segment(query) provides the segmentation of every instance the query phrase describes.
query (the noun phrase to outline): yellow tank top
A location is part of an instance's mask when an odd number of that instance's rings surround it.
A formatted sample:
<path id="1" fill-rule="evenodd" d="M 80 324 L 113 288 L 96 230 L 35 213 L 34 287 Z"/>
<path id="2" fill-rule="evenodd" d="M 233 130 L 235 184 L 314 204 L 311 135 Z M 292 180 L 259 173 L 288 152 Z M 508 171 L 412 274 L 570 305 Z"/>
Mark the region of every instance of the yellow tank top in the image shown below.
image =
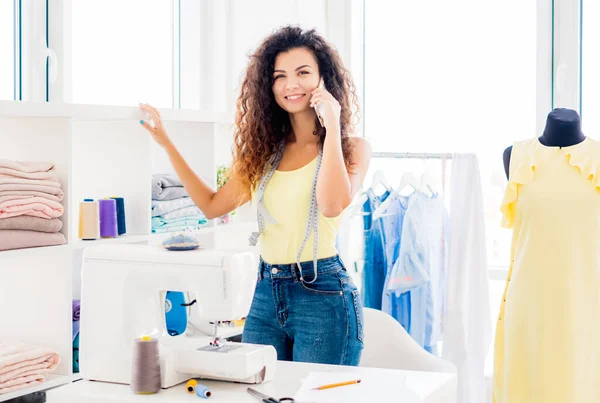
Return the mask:
<path id="1" fill-rule="evenodd" d="M 310 204 L 310 197 L 317 161 L 317 157 L 308 164 L 298 169 L 291 171 L 275 171 L 265 189 L 263 202 L 265 207 L 272 217 L 276 220 L 275 224 L 266 223 L 264 231 L 260 237 L 260 248 L 262 259 L 271 264 L 284 264 L 295 263 L 306 229 Z M 342 214 L 337 217 L 331 218 L 325 217 L 319 212 L 318 226 L 319 230 L 318 259 L 334 256 L 338 253 L 336 247 L 336 238 Z M 313 260 L 313 247 L 314 233 L 311 233 L 300 258 L 301 262 Z M 253 204 L 257 206 L 256 192 L 253 192 Z"/>

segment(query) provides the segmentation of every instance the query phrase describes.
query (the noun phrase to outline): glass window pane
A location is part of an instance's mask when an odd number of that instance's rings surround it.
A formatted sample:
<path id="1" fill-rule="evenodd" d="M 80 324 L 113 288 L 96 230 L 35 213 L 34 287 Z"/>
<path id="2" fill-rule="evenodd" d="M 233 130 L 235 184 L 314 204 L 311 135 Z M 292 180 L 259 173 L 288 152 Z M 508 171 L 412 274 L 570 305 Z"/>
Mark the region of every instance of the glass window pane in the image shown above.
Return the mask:
<path id="1" fill-rule="evenodd" d="M 506 183 L 502 157 L 504 149 L 515 141 L 536 136 L 536 103 L 537 5 L 535 0 L 509 0 L 490 2 L 475 0 L 432 0 L 425 1 L 366 2 L 365 27 L 365 99 L 364 103 L 365 133 L 375 152 L 394 152 L 445 153 L 457 151 L 474 152 L 478 155 L 481 171 L 489 267 L 504 270 L 510 262 L 511 231 L 500 228 L 501 216 L 499 211 Z M 407 160 L 374 158 L 365 185 L 369 186 L 374 170 L 381 169 L 391 187 L 398 187 L 403 172 L 411 171 L 419 182 L 422 172 L 428 172 L 435 190 L 445 195 L 448 202 L 451 189 L 451 161 L 446 167 L 437 160 Z M 491 320 L 494 325 L 504 281 L 490 281 Z M 490 349 L 486 373 L 490 372 L 494 349 Z"/>
<path id="2" fill-rule="evenodd" d="M 536 0 L 508 0 L 497 2 L 482 2 L 478 0 L 433 0 L 426 1 L 365 2 L 365 90 L 364 113 L 365 135 L 376 152 L 410 152 L 427 153 L 464 151 L 477 153 L 481 168 L 486 218 L 489 264 L 503 266 L 509 263 L 510 231 L 500 228 L 501 217 L 499 211 L 506 182 L 502 158 L 503 150 L 517 140 L 536 136 L 536 72 Z M 412 171 L 418 181 L 423 171 L 428 171 L 442 192 L 442 169 L 439 161 L 386 160 L 373 162 L 365 184 L 369 186 L 371 175 L 377 167 L 383 169 L 390 186 L 397 187 L 403 171 Z"/>
<path id="3" fill-rule="evenodd" d="M 582 124 L 582 130 L 591 137 L 595 137 L 595 133 L 600 129 L 600 116 L 598 112 L 600 105 L 600 53 L 598 50 L 598 38 L 600 38 L 600 25 L 592 23 L 600 17 L 600 5 L 598 1 L 592 0 L 583 0 L 582 7 L 583 14 L 582 29 L 582 102 L 581 110 Z"/>
<path id="4" fill-rule="evenodd" d="M 73 103 L 124 105 L 136 105 L 141 101 L 160 107 L 173 107 L 173 32 L 172 2 L 163 0 L 105 0 L 101 2 L 76 1 L 72 3 L 72 99 Z"/>
<path id="5" fill-rule="evenodd" d="M 11 0 L 0 0 L 0 100 L 14 100 L 14 78 L 15 55 L 14 16 L 14 2 Z"/>

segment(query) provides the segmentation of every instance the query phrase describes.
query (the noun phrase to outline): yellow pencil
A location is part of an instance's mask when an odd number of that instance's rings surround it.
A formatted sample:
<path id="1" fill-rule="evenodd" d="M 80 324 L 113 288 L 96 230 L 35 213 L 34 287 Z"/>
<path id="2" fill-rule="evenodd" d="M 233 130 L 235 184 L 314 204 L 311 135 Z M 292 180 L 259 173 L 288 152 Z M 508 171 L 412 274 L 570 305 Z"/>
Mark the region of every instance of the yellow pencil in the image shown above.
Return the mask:
<path id="1" fill-rule="evenodd" d="M 361 381 L 359 378 L 358 380 L 354 380 L 337 383 L 325 385 L 314 388 L 312 389 L 315 390 L 321 390 L 338 387 L 343 386 L 360 383 Z"/>

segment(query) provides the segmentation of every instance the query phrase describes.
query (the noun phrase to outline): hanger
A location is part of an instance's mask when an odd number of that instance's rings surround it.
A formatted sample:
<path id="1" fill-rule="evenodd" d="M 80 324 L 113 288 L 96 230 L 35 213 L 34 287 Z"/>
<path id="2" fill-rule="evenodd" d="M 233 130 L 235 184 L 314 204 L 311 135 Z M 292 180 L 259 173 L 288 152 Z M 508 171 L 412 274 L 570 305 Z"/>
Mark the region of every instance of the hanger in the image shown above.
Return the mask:
<path id="1" fill-rule="evenodd" d="M 409 185 L 416 191 L 418 190 L 420 186 L 412 172 L 408 171 L 404 172 L 402 176 L 399 184 L 397 188 L 396 189 L 395 193 L 398 194 L 401 192 Z"/>
<path id="2" fill-rule="evenodd" d="M 364 204 L 368 199 L 368 195 L 367 197 L 366 193 L 362 193 L 359 199 L 356 203 L 351 206 L 349 211 L 351 216 L 360 215 L 365 215 L 362 210 Z"/>
<path id="3" fill-rule="evenodd" d="M 377 170 L 373 175 L 370 188 L 375 189 L 378 185 L 382 185 L 386 191 L 392 191 L 392 189 L 389 185 L 386 179 L 384 174 L 382 170 Z M 353 215 L 359 214 L 364 215 L 362 212 L 362 208 L 364 204 L 368 199 L 367 193 L 362 193 L 359 199 L 355 205 L 350 209 L 350 214 Z"/>
<path id="4" fill-rule="evenodd" d="M 383 171 L 379 170 L 377 170 L 373 175 L 372 181 L 371 184 L 371 188 L 374 189 L 377 185 L 381 184 L 386 190 L 391 191 L 392 189 L 387 182 L 384 175 Z"/>
<path id="5" fill-rule="evenodd" d="M 386 216 L 386 214 L 384 214 L 392 200 L 397 196 L 408 186 L 412 187 L 415 192 L 420 188 L 413 173 L 409 171 L 403 173 L 399 184 L 397 188 L 393 190 L 386 200 L 378 207 L 377 207 L 373 213 L 373 220 Z"/>
<path id="6" fill-rule="evenodd" d="M 433 195 L 437 193 L 432 189 L 431 178 L 429 172 L 425 171 L 422 175 L 421 177 L 420 184 L 417 190 L 423 193 L 426 193 L 426 189 L 427 190 Z"/>
<path id="7" fill-rule="evenodd" d="M 435 195 L 437 193 L 433 190 L 432 185 L 432 181 L 431 176 L 428 170 L 427 169 L 427 165 L 426 165 L 428 157 L 426 156 L 424 160 L 423 161 L 423 174 L 421 175 L 420 182 L 418 189 L 418 191 L 422 192 L 423 193 L 427 193 L 426 190 L 429 190 L 431 196 Z"/>

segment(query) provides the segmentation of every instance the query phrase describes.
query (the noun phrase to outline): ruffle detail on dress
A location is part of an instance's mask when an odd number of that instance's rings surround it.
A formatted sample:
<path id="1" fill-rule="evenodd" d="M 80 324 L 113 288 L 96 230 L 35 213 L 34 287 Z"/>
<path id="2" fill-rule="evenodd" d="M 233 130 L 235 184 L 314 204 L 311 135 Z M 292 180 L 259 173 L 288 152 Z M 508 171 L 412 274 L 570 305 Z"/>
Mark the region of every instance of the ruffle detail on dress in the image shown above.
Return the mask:
<path id="1" fill-rule="evenodd" d="M 512 228 L 514 225 L 519 188 L 529 183 L 534 179 L 536 166 L 543 166 L 552 155 L 558 151 L 562 152 L 565 156 L 566 162 L 571 166 L 578 169 L 582 177 L 590 181 L 596 190 L 600 192 L 600 157 L 600 143 L 588 138 L 582 143 L 573 146 L 560 148 L 555 148 L 543 146 L 537 138 L 523 142 L 519 144 L 521 155 L 525 156 L 520 164 L 513 170 L 511 170 L 511 177 L 506 187 L 504 198 L 500 209 L 502 213 L 502 227 L 508 228 Z"/>
<path id="2" fill-rule="evenodd" d="M 582 177 L 590 181 L 597 191 L 600 191 L 600 172 L 597 158 L 593 158 L 598 154 L 594 152 L 590 152 L 589 148 L 576 147 L 578 148 L 567 148 L 563 150 L 567 158 L 567 162 L 572 166 L 578 169 Z M 585 140 L 589 142 L 589 139 Z"/>
<path id="3" fill-rule="evenodd" d="M 516 203 L 518 198 L 519 188 L 533 181 L 535 169 L 540 159 L 540 147 L 534 143 L 530 141 L 522 152 L 529 156 L 524 159 L 511 173 L 508 183 L 505 190 L 504 198 L 501 205 L 500 210 L 502 214 L 502 227 L 507 228 L 513 228 L 515 219 Z M 533 146 L 533 150 L 529 149 Z"/>

